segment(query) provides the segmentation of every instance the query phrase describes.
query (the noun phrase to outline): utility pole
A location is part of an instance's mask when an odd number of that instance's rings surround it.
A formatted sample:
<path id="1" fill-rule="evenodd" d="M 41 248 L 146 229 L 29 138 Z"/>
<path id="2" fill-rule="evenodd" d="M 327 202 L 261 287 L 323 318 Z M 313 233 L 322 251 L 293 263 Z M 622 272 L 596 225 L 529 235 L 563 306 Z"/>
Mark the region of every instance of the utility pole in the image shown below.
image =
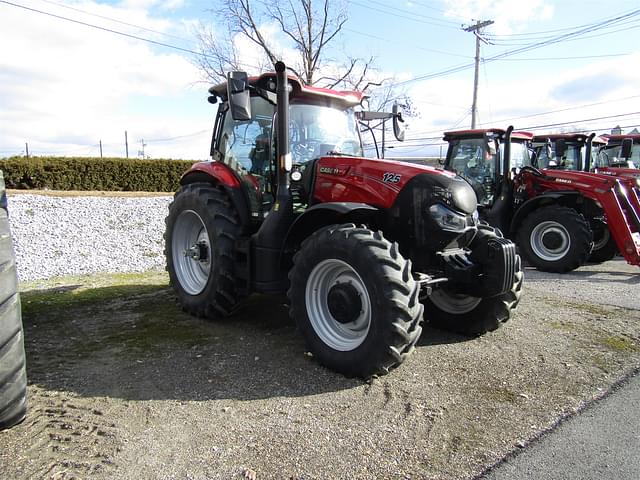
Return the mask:
<path id="1" fill-rule="evenodd" d="M 29 159 L 29 151 L 28 144 L 29 143 L 25 142 L 25 146 L 26 158 Z"/>
<path id="2" fill-rule="evenodd" d="M 144 141 L 144 139 L 142 139 L 140 140 L 141 144 L 141 147 L 142 149 L 138 151 L 138 156 L 143 159 L 147 158 L 145 156 L 145 150 L 144 150 L 147 145 Z"/>
<path id="3" fill-rule="evenodd" d="M 129 158 L 128 141 L 127 135 L 127 131 L 125 131 L 125 142 L 126 156 L 127 160 Z"/>
<path id="4" fill-rule="evenodd" d="M 103 141 L 99 140 L 100 154 L 100 158 L 103 158 L 103 155 L 102 142 Z"/>
<path id="5" fill-rule="evenodd" d="M 467 32 L 473 32 L 476 38 L 475 61 L 474 87 L 473 91 L 472 118 L 471 129 L 475 129 L 476 125 L 477 107 L 477 96 L 479 72 L 480 50 L 480 40 L 487 42 L 481 38 L 481 29 L 494 23 L 494 21 L 490 20 L 482 21 L 478 20 L 475 25 L 472 25 L 462 29 Z"/>

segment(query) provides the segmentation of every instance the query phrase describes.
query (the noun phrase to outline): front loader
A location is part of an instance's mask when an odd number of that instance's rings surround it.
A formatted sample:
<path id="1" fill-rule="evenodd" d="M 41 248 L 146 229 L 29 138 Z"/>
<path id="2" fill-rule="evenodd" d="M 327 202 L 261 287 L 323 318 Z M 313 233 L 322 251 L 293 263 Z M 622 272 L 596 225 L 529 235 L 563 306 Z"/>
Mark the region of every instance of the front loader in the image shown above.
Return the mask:
<path id="1" fill-rule="evenodd" d="M 588 260 L 597 263 L 609 260 L 619 252 L 622 244 L 629 243 L 629 235 L 633 240 L 635 232 L 639 231 L 637 223 L 640 213 L 639 189 L 640 185 L 640 171 L 627 168 L 616 156 L 628 159 L 631 155 L 631 139 L 624 139 L 616 150 L 614 145 L 610 146 L 606 137 L 597 136 L 593 133 L 588 135 L 581 133 L 560 133 L 533 136 L 534 155 L 532 165 L 546 172 L 568 171 L 585 172 L 588 178 L 593 178 L 617 180 L 619 193 L 617 202 L 607 193 L 602 194 L 603 199 L 597 198 L 597 190 L 590 194 L 596 203 L 597 208 L 589 214 L 588 218 L 593 234 L 594 244 Z M 637 260 L 627 244 L 625 257 L 630 264 L 638 265 Z M 620 210 L 624 214 L 621 219 Z M 585 178 L 583 175 L 576 178 Z"/>
<path id="2" fill-rule="evenodd" d="M 181 187 L 169 208 L 165 232 L 167 266 L 171 284 L 183 309 L 197 316 L 216 318 L 231 315 L 242 300 L 253 293 L 287 294 L 292 315 L 315 359 L 325 366 L 348 376 L 368 377 L 383 374 L 398 366 L 410 354 L 422 332 L 423 317 L 436 326 L 476 336 L 493 329 L 509 319 L 520 298 L 523 271 L 514 244 L 486 224 L 478 222 L 475 194 L 461 177 L 429 167 L 363 157 L 358 123 L 381 115 L 358 111 L 363 95 L 358 92 L 346 92 L 305 86 L 278 62 L 274 72 L 251 78 L 241 72 L 230 72 L 226 83 L 210 88 L 210 102 L 218 104 L 211 151 L 213 161 L 197 163 L 181 178 Z M 395 111 L 384 116 L 393 119 L 396 136 L 401 137 L 401 115 Z"/>

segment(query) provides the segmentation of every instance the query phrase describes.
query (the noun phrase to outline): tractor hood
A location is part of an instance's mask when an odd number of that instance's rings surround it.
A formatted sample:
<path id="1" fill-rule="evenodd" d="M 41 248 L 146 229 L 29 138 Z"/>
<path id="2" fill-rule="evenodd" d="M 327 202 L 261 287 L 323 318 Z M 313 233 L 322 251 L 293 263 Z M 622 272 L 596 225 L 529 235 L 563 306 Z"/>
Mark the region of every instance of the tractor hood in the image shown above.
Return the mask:
<path id="1" fill-rule="evenodd" d="M 357 201 L 370 204 L 380 208 L 391 208 L 395 202 L 399 193 L 407 187 L 419 185 L 428 189 L 431 193 L 433 203 L 439 202 L 466 214 L 471 214 L 476 210 L 477 202 L 474 191 L 465 180 L 451 172 L 429 166 L 381 159 L 370 159 L 354 157 L 323 157 L 317 162 L 316 169 L 315 196 L 323 202 L 350 201 Z"/>
<path id="2" fill-rule="evenodd" d="M 569 170 L 543 169 L 540 171 L 549 178 L 554 179 L 556 183 L 561 183 L 565 184 L 569 187 L 581 188 L 602 188 L 607 189 L 612 187 L 615 183 L 615 177 L 609 175 Z"/>

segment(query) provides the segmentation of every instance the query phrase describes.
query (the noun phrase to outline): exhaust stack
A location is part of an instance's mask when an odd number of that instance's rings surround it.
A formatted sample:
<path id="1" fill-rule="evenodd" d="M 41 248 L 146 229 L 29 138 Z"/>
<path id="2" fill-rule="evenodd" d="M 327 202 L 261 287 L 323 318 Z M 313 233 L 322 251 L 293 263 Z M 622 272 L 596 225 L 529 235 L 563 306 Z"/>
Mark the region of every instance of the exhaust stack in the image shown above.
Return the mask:
<path id="1" fill-rule="evenodd" d="M 275 139 L 277 160 L 277 189 L 275 201 L 268 215 L 264 220 L 258 231 L 252 238 L 252 254 L 253 290 L 266 293 L 283 291 L 288 286 L 287 271 L 281 263 L 281 255 L 287 233 L 295 218 L 293 211 L 293 200 L 289 189 L 290 185 L 289 174 L 292 164 L 289 141 L 289 94 L 286 67 L 283 62 L 276 62 L 275 67 L 276 72 L 277 120 L 277 130 Z"/>

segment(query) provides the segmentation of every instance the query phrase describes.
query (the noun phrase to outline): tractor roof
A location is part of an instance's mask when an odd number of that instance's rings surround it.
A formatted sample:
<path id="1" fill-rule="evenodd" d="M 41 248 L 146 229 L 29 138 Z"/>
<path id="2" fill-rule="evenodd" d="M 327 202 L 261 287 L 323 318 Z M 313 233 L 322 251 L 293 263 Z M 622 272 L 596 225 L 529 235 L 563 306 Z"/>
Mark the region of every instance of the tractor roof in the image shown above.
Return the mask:
<path id="1" fill-rule="evenodd" d="M 471 138 L 476 138 L 488 136 L 496 136 L 502 139 L 506 133 L 506 130 L 495 128 L 491 128 L 489 129 L 475 129 L 451 131 L 444 133 L 444 140 L 447 141 L 456 139 Z M 522 140 L 527 141 L 533 139 L 533 134 L 529 132 L 519 131 L 514 131 L 511 135 L 512 140 Z"/>
<path id="2" fill-rule="evenodd" d="M 589 135 L 582 133 L 553 133 L 555 134 L 535 135 L 533 139 L 534 142 L 546 142 L 548 138 L 548 140 L 554 141 L 562 139 L 569 142 L 581 143 L 585 143 L 589 136 Z M 603 136 L 595 136 L 592 141 L 593 144 L 599 144 L 604 145 L 607 143 L 607 139 Z"/>
<path id="3" fill-rule="evenodd" d="M 364 93 L 357 91 L 342 91 L 303 85 L 301 81 L 295 76 L 289 75 L 288 79 L 291 86 L 290 98 L 293 102 L 296 99 L 301 99 L 324 102 L 346 108 L 359 105 L 366 96 Z M 249 83 L 253 86 L 266 90 L 276 92 L 276 76 L 275 72 L 268 72 L 257 76 L 249 77 Z M 223 99 L 227 98 L 227 83 L 224 82 L 210 87 L 209 92 Z"/>
<path id="4" fill-rule="evenodd" d="M 633 143 L 640 144 L 640 134 L 605 134 L 601 136 L 609 141 L 609 143 L 619 143 L 623 140 L 627 138 L 632 139 Z"/>

